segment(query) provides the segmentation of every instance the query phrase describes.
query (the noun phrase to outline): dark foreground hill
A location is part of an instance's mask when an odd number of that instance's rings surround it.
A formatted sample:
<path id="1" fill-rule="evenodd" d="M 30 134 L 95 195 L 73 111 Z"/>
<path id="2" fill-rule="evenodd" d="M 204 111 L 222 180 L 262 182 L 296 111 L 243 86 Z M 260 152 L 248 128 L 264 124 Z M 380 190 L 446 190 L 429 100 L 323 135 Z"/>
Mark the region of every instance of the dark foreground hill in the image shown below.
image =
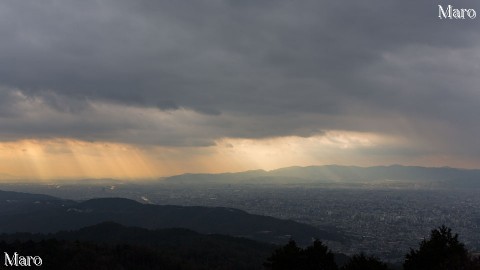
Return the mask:
<path id="1" fill-rule="evenodd" d="M 94 199 L 83 202 L 78 202 L 58 199 L 53 197 L 39 197 L 35 194 L 30 197 L 23 192 L 20 197 L 14 192 L 1 192 L 0 197 L 0 232 L 8 233 L 17 232 L 28 232 L 49 233 L 64 230 L 73 230 L 107 221 L 115 222 L 127 226 L 134 226 L 151 229 L 170 228 L 187 228 L 201 233 L 239 236 L 265 242 L 284 244 L 290 238 L 298 239 L 299 243 L 306 244 L 310 243 L 312 238 L 317 238 L 327 240 L 342 241 L 343 237 L 339 234 L 320 230 L 314 227 L 289 220 L 283 220 L 271 217 L 250 214 L 237 209 L 217 207 L 190 207 L 166 205 L 152 205 L 142 204 L 132 200 L 115 198 Z"/>
<path id="2" fill-rule="evenodd" d="M 151 230 L 135 227 L 126 227 L 115 223 L 107 222 L 73 231 L 66 231 L 53 234 L 39 234 L 21 233 L 0 235 L 0 249 L 6 252 L 41 256 L 44 269 L 262 269 L 262 263 L 275 247 L 272 245 L 241 238 L 219 235 L 204 235 L 185 229 L 169 229 Z"/>

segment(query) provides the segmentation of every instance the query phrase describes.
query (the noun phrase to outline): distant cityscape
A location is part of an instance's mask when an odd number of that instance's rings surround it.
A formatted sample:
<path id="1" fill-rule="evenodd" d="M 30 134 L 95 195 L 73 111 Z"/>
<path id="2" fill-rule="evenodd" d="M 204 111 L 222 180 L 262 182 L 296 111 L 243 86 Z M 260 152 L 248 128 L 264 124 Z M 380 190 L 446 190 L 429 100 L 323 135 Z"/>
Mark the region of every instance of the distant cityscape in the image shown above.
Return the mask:
<path id="1" fill-rule="evenodd" d="M 375 255 L 384 260 L 392 262 L 401 262 L 410 247 L 417 247 L 419 242 L 429 235 L 430 230 L 442 225 L 450 226 L 470 250 L 480 250 L 480 239 L 478 232 L 480 221 L 480 198 L 478 189 L 467 190 L 374 188 L 354 188 L 331 186 L 290 186 L 254 185 L 172 186 L 117 185 L 103 186 L 77 185 L 64 186 L 48 185 L 16 185 L 1 185 L 1 189 L 14 189 L 19 191 L 43 193 L 65 198 L 79 200 L 97 197 L 122 197 L 134 199 L 145 203 L 193 206 L 231 207 L 241 209 L 251 213 L 293 220 L 312 225 L 333 232 L 338 232 L 345 235 L 346 242 L 326 242 L 335 251 L 350 254 L 362 252 Z"/>
<path id="2" fill-rule="evenodd" d="M 411 247 L 416 247 L 422 238 L 429 236 L 430 230 L 444 224 L 454 229 L 460 236 L 461 240 L 473 249 L 478 249 L 480 245 L 478 230 L 480 219 L 480 198 L 477 191 L 411 190 L 357 189 L 332 189 L 300 187 L 282 188 L 236 187 L 238 188 L 215 188 L 200 190 L 190 189 L 184 193 L 180 191 L 174 192 L 163 190 L 151 195 L 151 199 L 154 203 L 163 204 L 175 204 L 235 207 L 252 213 L 290 219 L 324 228 L 331 227 L 342 231 L 350 237 L 351 242 L 347 244 L 333 243 L 328 243 L 334 250 L 349 254 L 357 253 L 362 251 L 369 254 L 374 254 L 384 259 L 395 261 L 401 260 Z"/>

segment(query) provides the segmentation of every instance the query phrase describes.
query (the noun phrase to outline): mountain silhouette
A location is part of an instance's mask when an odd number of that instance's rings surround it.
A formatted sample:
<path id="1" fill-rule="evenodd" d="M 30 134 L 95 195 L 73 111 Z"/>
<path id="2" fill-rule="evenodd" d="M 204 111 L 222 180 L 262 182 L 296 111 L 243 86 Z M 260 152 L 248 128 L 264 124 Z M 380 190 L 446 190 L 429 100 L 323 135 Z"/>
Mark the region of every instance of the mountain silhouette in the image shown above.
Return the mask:
<path id="1" fill-rule="evenodd" d="M 4 234 L 0 235 L 0 247 L 11 254 L 15 251 L 24 254 L 36 254 L 41 256 L 45 264 L 45 269 L 262 269 L 262 262 L 276 246 L 243 238 L 221 235 L 205 235 L 186 229 L 179 228 L 150 230 L 137 227 L 128 227 L 112 222 L 105 222 L 99 224 L 71 231 L 63 231 L 52 234 L 38 234 L 24 233 Z"/>
<path id="2" fill-rule="evenodd" d="M 0 232 L 8 233 L 17 232 L 51 233 L 63 230 L 74 230 L 108 221 L 117 223 L 127 226 L 133 226 L 150 229 L 173 228 L 184 228 L 207 234 L 222 234 L 243 237 L 265 242 L 284 244 L 289 238 L 295 238 L 300 243 L 310 244 L 312 238 L 339 241 L 343 241 L 343 236 L 335 232 L 329 232 L 304 224 L 289 220 L 284 220 L 271 217 L 251 214 L 234 208 L 189 206 L 159 205 L 143 204 L 132 200 L 120 198 L 111 198 L 93 199 L 82 202 L 63 200 L 48 196 L 42 197 L 33 194 L 30 199 L 26 193 L 22 193 L 23 201 L 13 201 L 6 198 L 12 198 L 15 193 L 0 193 Z"/>
<path id="3" fill-rule="evenodd" d="M 160 182 L 166 184 L 189 185 L 220 184 L 316 184 L 320 183 L 341 184 L 386 184 L 394 182 L 407 184 L 424 185 L 430 187 L 442 187 L 449 188 L 453 187 L 468 188 L 480 188 L 480 170 L 466 169 L 461 169 L 446 167 L 430 167 L 408 166 L 397 165 L 365 167 L 332 165 L 324 165 L 326 166 L 290 167 L 267 171 L 260 170 L 234 173 L 210 174 L 186 174 L 168 177 Z"/>

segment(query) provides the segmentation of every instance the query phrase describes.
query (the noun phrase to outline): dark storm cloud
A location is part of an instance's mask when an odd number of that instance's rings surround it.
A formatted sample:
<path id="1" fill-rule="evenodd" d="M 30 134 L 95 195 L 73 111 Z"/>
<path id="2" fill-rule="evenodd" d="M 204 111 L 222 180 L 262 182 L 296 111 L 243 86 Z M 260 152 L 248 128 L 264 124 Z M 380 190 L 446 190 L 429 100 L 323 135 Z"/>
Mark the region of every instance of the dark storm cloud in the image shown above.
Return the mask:
<path id="1" fill-rule="evenodd" d="M 176 145 L 190 144 L 207 145 L 217 138 L 226 137 L 256 138 L 289 135 L 309 136 L 330 129 L 362 131 L 402 135 L 413 139 L 412 144 L 426 144 L 444 151 L 462 151 L 476 154 L 480 149 L 469 146 L 480 133 L 476 118 L 479 113 L 478 75 L 480 59 L 479 19 L 456 21 L 438 19 L 438 4 L 480 9 L 479 1 L 415 1 L 411 0 L 309 1 L 266 0 L 262 1 L 215 0 L 207 1 L 50 1 L 3 1 L 0 5 L 0 82 L 4 87 L 1 93 L 0 125 L 9 127 L 8 132 L 12 136 L 27 137 L 45 133 L 49 136 L 65 136 Z M 194 110 L 201 115 L 182 124 L 163 125 L 161 120 L 150 122 L 116 113 L 101 113 L 90 106 L 96 102 L 139 108 L 155 108 L 167 113 L 181 109 Z M 41 119 L 32 120 L 26 117 L 13 121 L 8 115 L 20 114 L 14 109 L 23 110 L 12 99 L 13 91 L 19 91 L 25 99 L 41 101 L 33 105 L 51 108 L 64 120 L 51 123 L 49 129 L 42 128 Z M 43 113 L 46 122 L 53 112 Z"/>

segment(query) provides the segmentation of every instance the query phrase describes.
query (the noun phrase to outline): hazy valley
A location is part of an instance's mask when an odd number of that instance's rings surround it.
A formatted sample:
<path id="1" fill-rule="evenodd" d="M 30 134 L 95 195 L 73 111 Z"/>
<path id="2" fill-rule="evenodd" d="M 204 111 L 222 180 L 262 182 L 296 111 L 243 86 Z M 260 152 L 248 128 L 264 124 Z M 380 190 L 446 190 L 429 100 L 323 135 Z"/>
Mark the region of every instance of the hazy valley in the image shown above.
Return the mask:
<path id="1" fill-rule="evenodd" d="M 205 212 L 205 220 L 216 220 L 215 225 L 221 224 L 215 232 L 233 235 L 243 235 L 254 239 L 278 243 L 286 241 L 291 233 L 285 231 L 272 238 L 264 231 L 273 231 L 270 226 L 263 223 L 266 229 L 257 229 L 247 233 L 236 231 L 230 225 L 222 223 L 220 216 L 234 212 L 243 215 L 247 214 L 230 208 L 240 209 L 254 214 L 292 220 L 315 227 L 317 236 L 323 236 L 323 240 L 335 251 L 351 255 L 362 251 L 393 262 L 402 260 L 405 253 L 433 228 L 444 224 L 451 227 L 460 234 L 461 240 L 474 250 L 480 250 L 480 239 L 477 232 L 480 225 L 480 190 L 475 179 L 479 172 L 475 170 L 462 170 L 447 168 L 429 168 L 396 166 L 367 168 L 332 166 L 325 167 L 289 168 L 269 172 L 253 171 L 242 173 L 211 175 L 191 174 L 176 176 L 154 182 L 135 183 L 109 180 L 103 180 L 103 184 L 93 184 L 88 181 L 69 184 L 60 182 L 42 185 L 3 184 L 0 188 L 21 191 L 47 194 L 66 199 L 83 200 L 94 198 L 119 197 L 132 199 L 144 204 L 173 205 L 199 207 L 227 207 Z M 184 219 L 184 223 L 170 223 L 171 227 L 186 227 L 202 232 L 209 232 L 209 223 L 199 227 L 187 226 L 193 213 L 185 209 L 178 215 Z M 79 215 L 90 208 L 85 206 L 95 201 L 87 201 L 82 203 L 70 202 L 71 215 Z M 313 229 L 300 226 L 295 237 L 302 243 L 308 243 L 309 235 L 300 233 L 303 229 L 310 232 L 310 237 L 316 233 Z M 159 225 L 140 216 L 141 224 L 130 221 L 126 225 L 141 225 L 153 228 Z M 92 225 L 97 222 L 110 220 L 107 218 L 96 218 L 94 222 L 77 224 Z"/>

